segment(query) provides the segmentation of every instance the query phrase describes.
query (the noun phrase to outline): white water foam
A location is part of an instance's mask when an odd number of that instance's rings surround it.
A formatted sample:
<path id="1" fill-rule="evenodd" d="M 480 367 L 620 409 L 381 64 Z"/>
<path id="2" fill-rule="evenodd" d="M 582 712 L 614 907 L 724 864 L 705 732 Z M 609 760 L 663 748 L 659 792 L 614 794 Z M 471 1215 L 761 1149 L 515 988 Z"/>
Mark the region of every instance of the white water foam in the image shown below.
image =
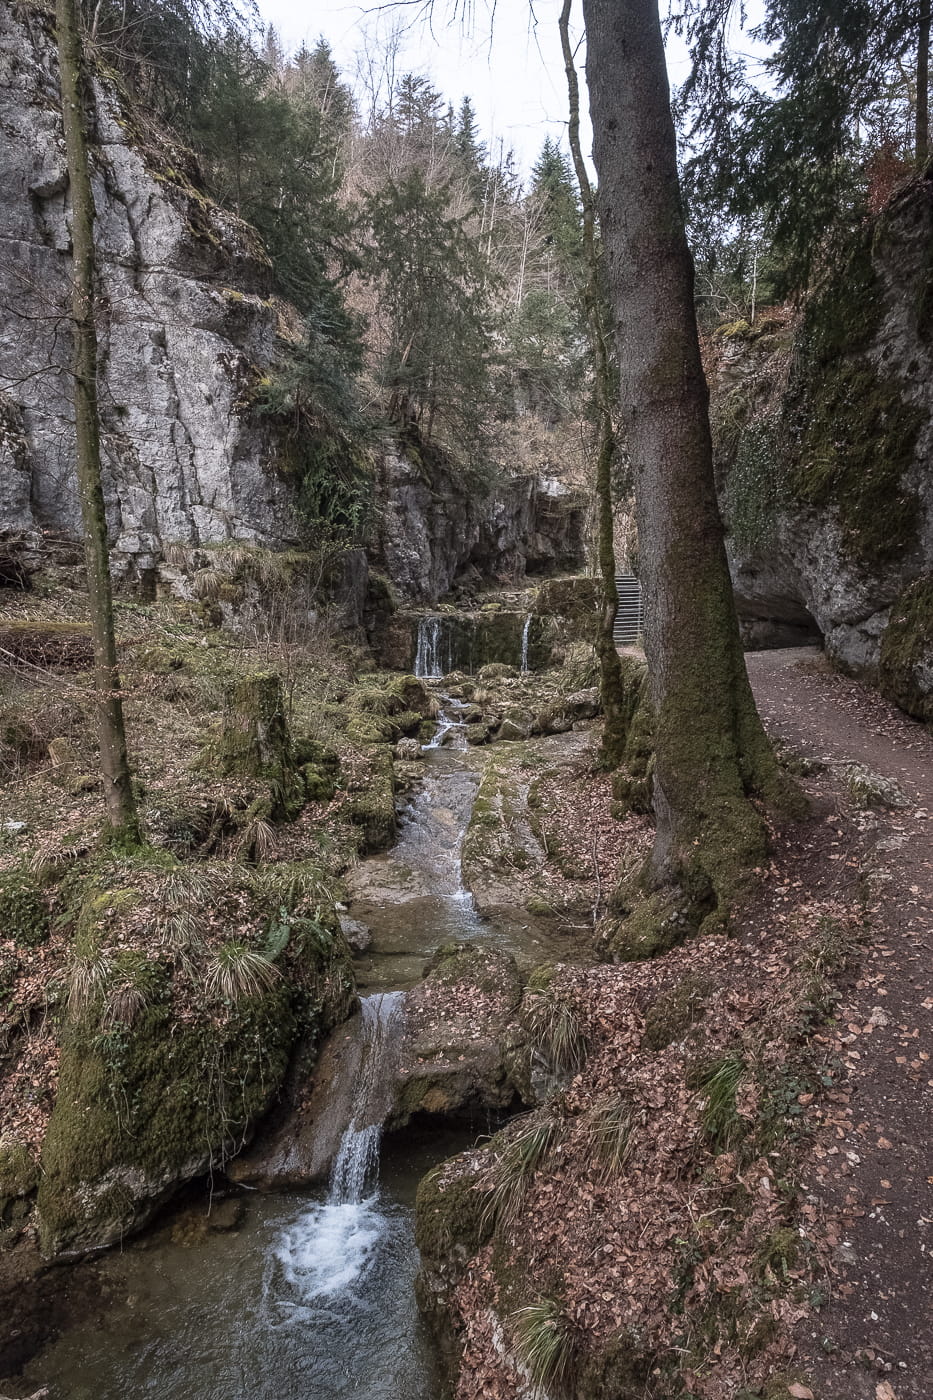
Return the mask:
<path id="1" fill-rule="evenodd" d="M 264 1284 L 264 1302 L 288 1322 L 299 1310 L 317 1307 L 352 1291 L 370 1269 L 389 1224 L 374 1185 L 378 1175 L 379 1149 L 401 1034 L 404 993 L 374 994 L 361 1000 L 363 1053 L 354 1099 L 353 1118 L 344 1133 L 333 1169 L 327 1201 L 313 1203 L 281 1236 L 272 1250 Z"/>
<path id="2" fill-rule="evenodd" d="M 377 1195 L 362 1201 L 320 1202 L 312 1206 L 283 1233 L 273 1250 L 275 1287 L 278 1300 L 290 1313 L 295 1308 L 331 1299 L 353 1287 L 368 1270 L 386 1230 L 386 1217 L 379 1207 Z"/>

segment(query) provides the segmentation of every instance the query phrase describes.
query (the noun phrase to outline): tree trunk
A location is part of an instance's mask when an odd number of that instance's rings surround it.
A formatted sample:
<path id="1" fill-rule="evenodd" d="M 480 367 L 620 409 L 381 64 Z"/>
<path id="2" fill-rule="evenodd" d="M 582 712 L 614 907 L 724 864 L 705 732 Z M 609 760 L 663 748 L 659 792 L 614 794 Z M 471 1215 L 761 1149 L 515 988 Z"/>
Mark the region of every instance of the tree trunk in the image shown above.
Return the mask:
<path id="1" fill-rule="evenodd" d="M 756 712 L 745 668 L 714 483 L 707 389 L 701 362 L 695 313 L 693 265 L 684 229 L 667 74 L 656 0 L 583 0 L 588 44 L 587 72 L 592 111 L 602 233 L 618 331 L 621 405 L 635 477 L 642 580 L 647 600 L 646 643 L 656 747 L 654 802 L 657 830 L 649 870 L 651 885 L 685 894 L 691 921 L 724 916 L 747 871 L 765 855 L 765 827 L 751 795 L 775 800 L 788 794 Z"/>
<path id="2" fill-rule="evenodd" d="M 56 0 L 56 19 L 65 143 L 72 204 L 72 279 L 73 365 L 77 472 L 83 524 L 91 626 L 94 648 L 95 697 L 98 709 L 103 788 L 111 837 L 134 845 L 141 840 L 128 763 L 114 631 L 106 520 L 100 473 L 100 439 L 97 394 L 97 354 L 94 289 L 95 273 L 93 225 L 95 214 L 91 184 L 85 120 L 86 85 L 76 0 Z"/>
<path id="3" fill-rule="evenodd" d="M 916 129 L 915 152 L 918 165 L 923 165 L 930 155 L 929 135 L 929 73 L 931 22 L 931 0 L 921 0 L 917 60 L 916 93 Z"/>
<path id="4" fill-rule="evenodd" d="M 581 199 L 583 219 L 583 243 L 587 274 L 584 296 L 591 346 L 594 359 L 595 393 L 598 424 L 596 480 L 598 559 L 604 587 L 604 598 L 596 644 L 600 667 L 600 693 L 605 718 L 598 765 L 611 770 L 621 763 L 627 736 L 626 710 L 623 673 L 613 634 L 618 602 L 614 545 L 611 479 L 615 447 L 611 369 L 600 293 L 598 253 L 595 228 L 595 202 L 580 144 L 579 88 L 569 34 L 569 23 L 572 0 L 563 0 L 559 25 L 568 89 L 569 115 L 569 142 Z"/>

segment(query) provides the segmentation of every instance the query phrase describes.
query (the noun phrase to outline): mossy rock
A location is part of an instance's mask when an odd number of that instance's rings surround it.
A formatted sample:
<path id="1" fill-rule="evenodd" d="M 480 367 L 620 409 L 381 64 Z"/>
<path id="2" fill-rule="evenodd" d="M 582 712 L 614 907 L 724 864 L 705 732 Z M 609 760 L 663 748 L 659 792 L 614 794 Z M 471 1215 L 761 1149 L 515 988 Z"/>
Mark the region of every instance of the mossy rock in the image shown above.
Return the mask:
<path id="1" fill-rule="evenodd" d="M 920 515 L 918 497 L 906 480 L 913 463 L 923 415 L 891 371 L 879 367 L 872 352 L 885 316 L 884 287 L 872 253 L 884 233 L 885 213 L 838 237 L 826 260 L 822 281 L 806 302 L 793 373 L 784 404 L 784 429 L 790 453 L 788 484 L 799 501 L 812 506 L 830 508 L 838 518 L 849 554 L 875 565 L 903 555 L 916 539 Z"/>
<path id="2" fill-rule="evenodd" d="M 39 1179 L 39 1169 L 26 1144 L 16 1139 L 2 1139 L 0 1143 L 0 1223 L 3 1221 L 10 1205 L 15 1201 L 31 1195 L 38 1185 Z"/>
<path id="3" fill-rule="evenodd" d="M 913 582 L 900 596 L 892 608 L 887 628 L 882 638 L 879 663 L 878 683 L 882 693 L 913 717 L 927 723 L 933 723 L 933 576 L 928 575 Z"/>
<path id="4" fill-rule="evenodd" d="M 41 1248 L 46 1255 L 73 1254 L 111 1244 L 142 1225 L 180 1184 L 208 1170 L 216 1170 L 247 1141 L 254 1125 L 276 1099 L 298 1043 L 311 1052 L 324 1034 L 347 1015 L 354 998 L 349 954 L 342 936 L 292 903 L 300 869 L 253 874 L 242 868 L 227 893 L 213 893 L 214 906 L 224 916 L 226 897 L 254 928 L 238 937 L 265 974 L 262 979 L 212 982 L 223 949 L 192 956 L 179 964 L 118 943 L 126 928 L 114 910 L 120 891 L 91 891 L 82 902 L 82 936 L 90 953 L 97 952 L 104 973 L 69 1013 L 63 1033 L 59 1087 L 42 1153 L 42 1177 L 38 1197 Z M 188 1011 L 178 1016 L 179 999 Z"/>
<path id="5" fill-rule="evenodd" d="M 424 1262 L 443 1262 L 448 1256 L 470 1257 L 492 1236 L 493 1222 L 488 1208 L 488 1189 L 483 1180 L 488 1164 L 487 1153 L 468 1153 L 442 1163 L 424 1177 L 418 1187 L 415 1212 L 415 1241 Z"/>
<path id="6" fill-rule="evenodd" d="M 489 742 L 491 737 L 491 727 L 486 723 L 481 721 L 469 724 L 465 726 L 464 733 L 468 743 L 473 746 L 478 746 L 483 745 Z"/>
<path id="7" fill-rule="evenodd" d="M 360 832 L 360 854 L 373 854 L 393 846 L 396 836 L 395 787 L 391 752 L 385 747 L 373 748 L 370 755 L 366 786 L 349 792 L 342 811 L 344 819 Z"/>
<path id="8" fill-rule="evenodd" d="M 36 947 L 47 941 L 50 933 L 50 922 L 49 911 L 39 878 L 27 868 L 20 866 L 0 873 L 0 938 L 12 938 L 18 945 L 26 947 Z"/>

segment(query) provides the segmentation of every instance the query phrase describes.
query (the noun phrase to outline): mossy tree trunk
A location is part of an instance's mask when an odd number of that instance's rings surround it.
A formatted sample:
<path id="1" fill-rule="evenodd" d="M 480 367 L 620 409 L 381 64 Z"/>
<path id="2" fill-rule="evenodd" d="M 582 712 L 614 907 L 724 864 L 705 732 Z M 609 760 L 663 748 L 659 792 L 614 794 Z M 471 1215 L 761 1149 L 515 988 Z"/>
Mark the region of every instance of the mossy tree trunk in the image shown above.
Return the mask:
<path id="1" fill-rule="evenodd" d="M 598 765 L 609 770 L 619 766 L 626 742 L 626 710 L 623 675 L 613 635 L 618 603 L 612 503 L 612 467 L 616 445 L 612 377 L 600 286 L 594 196 L 583 157 L 580 139 L 579 88 L 569 32 L 569 23 L 572 0 L 563 0 L 559 26 L 568 90 L 569 114 L 569 143 L 581 198 L 586 279 L 584 297 L 594 365 L 595 393 L 598 423 L 596 479 L 598 558 L 605 591 L 596 643 L 600 667 L 600 693 L 605 718 Z"/>
<path id="2" fill-rule="evenodd" d="M 929 132 L 929 74 L 931 23 L 931 0 L 921 0 L 920 7 L 917 56 L 916 92 L 915 147 L 916 160 L 919 165 L 923 165 L 930 155 Z"/>
<path id="3" fill-rule="evenodd" d="M 656 835 L 649 871 L 652 884 L 685 893 L 693 921 L 724 912 L 745 874 L 764 854 L 766 828 L 751 798 L 784 796 L 784 785 L 755 707 L 745 668 L 714 483 L 707 387 L 702 369 L 694 304 L 693 266 L 686 239 L 677 170 L 675 139 L 657 0 L 583 0 L 588 44 L 587 70 L 594 130 L 602 233 L 618 330 L 621 405 L 635 477 L 642 575 L 647 605 L 646 645 L 656 745 L 654 796 Z"/>
<path id="4" fill-rule="evenodd" d="M 140 832 L 128 762 L 120 680 L 116 653 L 106 517 L 101 481 L 100 434 L 97 394 L 97 348 L 95 294 L 94 204 L 90 176 L 86 120 L 87 88 L 76 0 L 56 0 L 56 21 L 64 134 L 72 205 L 72 286 L 73 368 L 77 472 L 82 515 L 94 655 L 95 697 L 98 712 L 103 789 L 111 839 L 138 845 Z"/>

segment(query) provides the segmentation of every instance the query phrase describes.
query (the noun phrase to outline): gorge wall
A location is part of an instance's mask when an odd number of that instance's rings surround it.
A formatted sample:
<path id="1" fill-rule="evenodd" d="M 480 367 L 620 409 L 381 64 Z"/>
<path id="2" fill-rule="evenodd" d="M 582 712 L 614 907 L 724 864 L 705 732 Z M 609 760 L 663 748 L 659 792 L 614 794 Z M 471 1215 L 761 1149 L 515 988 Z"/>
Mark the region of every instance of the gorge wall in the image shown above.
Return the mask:
<path id="1" fill-rule="evenodd" d="M 882 210 L 829 248 L 822 272 L 795 325 L 786 315 L 764 316 L 754 329 L 743 322 L 719 331 L 718 365 L 714 371 L 713 413 L 733 575 L 747 644 L 778 645 L 824 637 L 828 654 L 843 668 L 876 680 L 911 711 L 926 718 L 924 694 L 933 693 L 933 625 L 914 604 L 933 568 L 933 166 L 901 187 Z"/>
<path id="2" fill-rule="evenodd" d="M 116 571 L 132 573 L 154 567 L 167 540 L 210 544 L 234 537 L 273 543 L 288 531 L 289 493 L 269 468 L 270 442 L 244 410 L 244 392 L 274 357 L 279 309 L 271 299 L 269 262 L 251 229 L 201 194 L 190 156 L 128 114 L 112 85 L 94 81 L 93 154 L 99 278 L 100 395 L 104 483 Z M 0 240 L 0 304 L 0 528 L 3 532 L 79 534 L 79 509 L 73 471 L 73 412 L 70 400 L 68 303 L 70 252 L 68 182 L 60 117 L 56 51 L 50 20 L 36 7 L 0 8 Z"/>
<path id="3" fill-rule="evenodd" d="M 293 491 L 285 473 L 278 472 L 275 430 L 250 410 L 251 392 L 301 330 L 295 311 L 272 295 L 272 267 L 254 230 L 203 194 L 194 158 L 123 99 L 115 81 L 98 76 L 93 85 L 92 146 L 100 295 L 98 306 L 103 472 L 114 573 L 131 581 L 160 568 L 167 545 L 204 546 L 235 539 L 276 547 L 296 540 Z M 50 13 L 36 5 L 0 8 L 0 359 L 0 544 L 33 552 L 57 538 L 80 538 L 80 513 L 74 476 L 69 332 L 70 216 L 54 35 Z M 406 601 L 433 603 L 463 570 L 521 578 L 526 568 L 577 567 L 583 558 L 583 502 L 556 481 L 499 471 L 488 487 L 464 481 L 453 466 L 403 456 L 390 441 L 374 454 L 379 523 L 370 551 Z M 354 567 L 354 597 L 360 596 L 360 567 Z M 181 587 L 176 571 L 166 570 L 167 581 Z"/>

